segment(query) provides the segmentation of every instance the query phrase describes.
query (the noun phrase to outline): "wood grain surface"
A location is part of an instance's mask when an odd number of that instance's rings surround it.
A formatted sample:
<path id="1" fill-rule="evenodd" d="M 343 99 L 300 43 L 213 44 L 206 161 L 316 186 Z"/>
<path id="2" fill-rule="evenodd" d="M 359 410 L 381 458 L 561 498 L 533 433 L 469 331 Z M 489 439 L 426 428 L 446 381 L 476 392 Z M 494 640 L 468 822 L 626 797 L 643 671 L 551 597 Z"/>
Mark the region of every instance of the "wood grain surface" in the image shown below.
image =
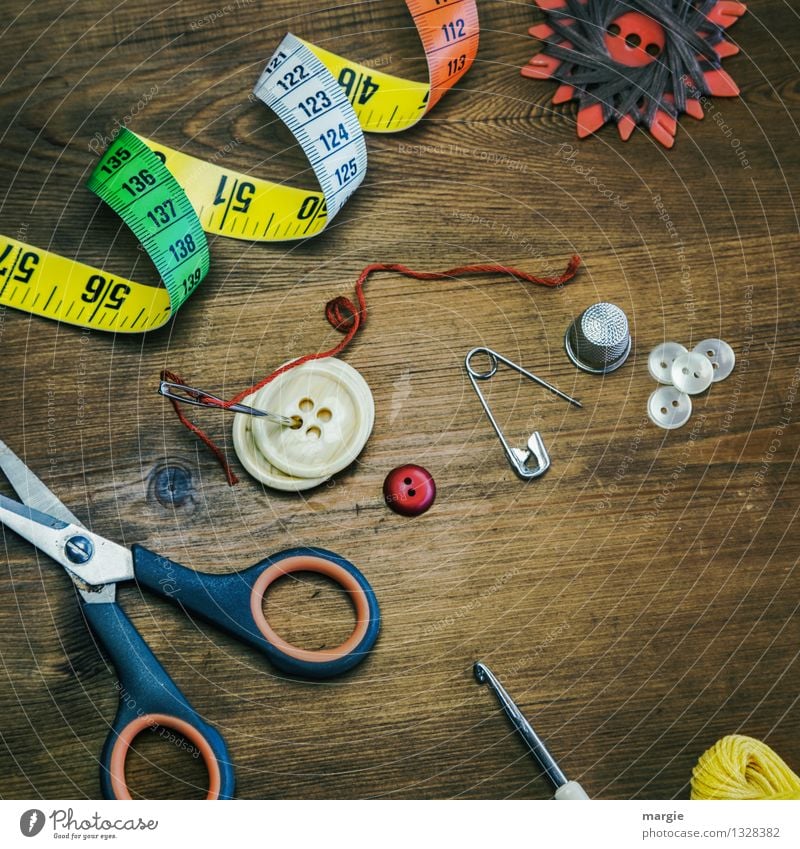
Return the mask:
<path id="1" fill-rule="evenodd" d="M 695 760 L 719 737 L 736 731 L 763 739 L 800 769 L 797 470 L 800 367 L 797 218 L 800 24 L 794 7 L 778 0 L 756 0 L 731 33 L 742 52 L 724 64 L 743 89 L 740 99 L 713 99 L 702 123 L 684 117 L 672 152 L 640 132 L 623 144 L 612 127 L 578 143 L 572 106 L 551 107 L 552 84 L 521 79 L 518 69 L 538 49 L 526 29 L 542 17 L 529 3 L 484 0 L 479 58 L 469 74 L 420 125 L 402 135 L 368 136 L 369 174 L 329 231 L 306 243 L 254 244 L 211 238 L 212 271 L 172 324 L 146 337 L 114 337 L 0 310 L 2 437 L 94 531 L 123 544 L 141 543 L 191 567 L 225 573 L 297 544 L 325 546 L 357 563 L 377 591 L 385 623 L 372 657 L 342 679 L 321 683 L 287 680 L 256 653 L 131 585 L 119 592 L 124 608 L 188 697 L 229 741 L 241 798 L 482 797 L 548 798 L 549 789 L 487 690 L 472 681 L 473 660 L 490 663 L 567 771 L 597 798 L 685 798 Z M 2 122 L 0 231 L 139 279 L 155 279 L 135 244 L 83 185 L 96 159 L 89 142 L 128 115 L 132 128 L 204 158 L 223 152 L 226 165 L 307 186 L 307 165 L 287 134 L 247 93 L 285 30 L 393 73 L 423 80 L 426 66 L 407 12 L 400 0 L 331 4 L 283 1 L 230 3 L 225 12 L 206 2 L 8 2 L 0 42 Z M 374 432 L 358 461 L 328 484 L 301 496 L 268 491 L 245 474 L 234 489 L 154 390 L 164 366 L 227 397 L 294 356 L 330 345 L 338 336 L 324 321 L 324 301 L 348 293 L 365 263 L 384 260 L 435 270 L 469 262 L 504 262 L 535 272 L 559 270 L 574 252 L 586 262 L 574 283 L 554 292 L 496 276 L 427 283 L 381 274 L 368 283 L 369 320 L 345 359 L 368 379 L 377 405 Z M 87 630 L 66 575 L 9 531 L 0 576 L 0 794 L 5 797 L 95 798 L 99 793 L 97 757 L 116 708 L 115 676 Z M 647 353 L 666 338 L 691 346 L 708 336 L 729 340 L 739 357 L 734 375 L 695 399 L 691 422 L 672 433 L 649 424 Z M 491 346 L 584 401 L 581 411 L 511 375 L 498 375 L 487 395 L 507 435 L 520 445 L 538 428 L 554 460 L 548 474 L 526 485 L 514 477 L 463 370 L 463 355 L 475 345 Z M 626 366 L 603 380 L 575 370 L 562 351 L 563 331 L 579 311 L 601 299 L 620 304 L 630 319 L 635 348 Z M 271 621 L 287 638 L 307 647 L 334 645 L 349 631 L 348 604 L 330 585 L 309 580 L 278 586 L 268 601 Z M 143 739 L 129 771 L 135 793 L 161 798 L 203 795 L 202 765 L 174 746 Z M 389 512 L 380 495 L 385 474 L 406 461 L 425 465 L 435 475 L 439 497 L 428 514 L 411 520 Z M 232 452 L 229 417 L 203 410 L 195 418 Z M 188 477 L 187 491 L 159 502 L 155 490 L 169 467 Z"/>

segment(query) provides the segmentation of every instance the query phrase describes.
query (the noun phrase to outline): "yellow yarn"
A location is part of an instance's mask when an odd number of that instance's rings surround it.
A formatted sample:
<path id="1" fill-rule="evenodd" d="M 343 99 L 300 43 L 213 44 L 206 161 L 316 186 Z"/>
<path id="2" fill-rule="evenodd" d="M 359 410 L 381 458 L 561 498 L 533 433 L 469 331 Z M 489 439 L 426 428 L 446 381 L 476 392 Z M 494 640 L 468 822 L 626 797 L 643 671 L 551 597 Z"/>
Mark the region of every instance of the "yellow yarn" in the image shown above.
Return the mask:
<path id="1" fill-rule="evenodd" d="M 691 799 L 741 799 L 745 800 L 784 799 L 800 799 L 800 777 L 791 770 L 778 754 L 763 742 L 743 735 L 729 735 L 720 740 L 703 754 L 693 770 L 691 784 Z"/>

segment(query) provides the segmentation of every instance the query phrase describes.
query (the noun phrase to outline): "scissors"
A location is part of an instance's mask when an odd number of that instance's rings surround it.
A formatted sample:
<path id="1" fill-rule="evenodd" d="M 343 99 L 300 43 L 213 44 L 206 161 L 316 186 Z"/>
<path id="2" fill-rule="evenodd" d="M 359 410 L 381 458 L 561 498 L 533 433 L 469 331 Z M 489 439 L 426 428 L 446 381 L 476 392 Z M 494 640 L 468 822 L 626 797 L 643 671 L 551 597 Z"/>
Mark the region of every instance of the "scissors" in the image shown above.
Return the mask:
<path id="1" fill-rule="evenodd" d="M 1 440 L 0 466 L 21 501 L 0 495 L 0 521 L 62 566 L 76 585 L 84 617 L 119 674 L 120 704 L 100 758 L 101 787 L 105 799 L 131 799 L 125 775 L 126 759 L 134 739 L 144 730 L 162 727 L 181 735 L 201 752 L 208 774 L 208 799 L 232 799 L 235 784 L 234 771 L 223 736 L 200 716 L 166 672 L 115 599 L 116 583 L 131 581 L 175 602 L 188 614 L 196 614 L 264 653 L 277 668 L 289 674 L 315 679 L 329 678 L 351 669 L 365 659 L 378 637 L 381 615 L 375 593 L 362 573 L 343 557 L 320 548 L 294 548 L 272 555 L 243 571 L 221 575 L 196 572 L 135 544 L 129 550 L 88 530 L 46 486 Z M 336 648 L 311 651 L 291 645 L 274 632 L 263 614 L 263 596 L 271 584 L 284 575 L 302 571 L 323 574 L 345 589 L 356 611 L 356 627 L 348 639 Z"/>

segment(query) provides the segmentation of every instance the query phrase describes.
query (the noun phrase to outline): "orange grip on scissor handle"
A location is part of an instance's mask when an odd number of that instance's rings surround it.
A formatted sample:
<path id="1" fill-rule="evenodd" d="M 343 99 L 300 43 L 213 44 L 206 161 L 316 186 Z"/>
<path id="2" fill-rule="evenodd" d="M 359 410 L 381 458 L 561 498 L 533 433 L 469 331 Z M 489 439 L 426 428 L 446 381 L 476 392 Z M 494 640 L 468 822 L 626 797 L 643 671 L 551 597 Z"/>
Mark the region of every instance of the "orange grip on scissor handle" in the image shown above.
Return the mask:
<path id="1" fill-rule="evenodd" d="M 223 737 L 202 719 L 164 669 L 120 607 L 115 603 L 88 603 L 83 604 L 84 616 L 117 670 L 119 678 L 120 701 L 118 711 L 104 745 L 100 760 L 102 793 L 106 799 L 132 799 L 125 773 L 127 757 L 134 740 L 144 730 L 158 727 L 170 730 L 195 747 L 203 758 L 208 774 L 207 799 L 229 799 L 233 797 L 235 782 L 233 767 Z"/>
<path id="2" fill-rule="evenodd" d="M 380 631 L 380 613 L 374 592 L 363 574 L 344 558 L 323 549 L 298 548 L 280 552 L 241 572 L 216 575 L 191 570 L 135 544 L 132 548 L 135 580 L 259 649 L 282 671 L 308 678 L 325 678 L 345 672 L 361 662 L 372 648 Z M 88 622 L 114 664 L 119 677 L 120 697 L 119 709 L 101 755 L 101 781 L 104 797 L 114 799 L 131 799 L 125 773 L 126 760 L 135 738 L 144 730 L 156 727 L 170 729 L 200 752 L 208 771 L 208 799 L 231 799 L 234 791 L 234 774 L 224 739 L 213 727 L 204 722 L 160 664 L 117 603 L 84 601 L 83 609 Z M 270 585 L 282 576 L 302 571 L 322 574 L 338 583 L 349 596 L 357 616 L 353 633 L 338 647 L 313 651 L 296 647 L 281 638 L 271 627 L 263 614 L 263 598 Z"/>
<path id="3" fill-rule="evenodd" d="M 187 611 L 200 616 L 261 651 L 282 671 L 305 678 L 322 679 L 346 672 L 364 660 L 376 641 L 380 627 L 380 611 L 375 593 L 364 575 L 351 563 L 335 553 L 319 548 L 296 548 L 277 553 L 242 571 L 224 574 L 209 574 L 189 569 L 135 544 L 132 548 L 135 580 L 154 592 L 174 601 Z M 270 585 L 282 576 L 297 572 L 308 572 L 321 574 L 333 580 L 345 591 L 353 606 L 356 617 L 356 625 L 351 635 L 338 647 L 313 651 L 294 646 L 279 636 L 267 622 L 263 612 L 263 597 Z"/>

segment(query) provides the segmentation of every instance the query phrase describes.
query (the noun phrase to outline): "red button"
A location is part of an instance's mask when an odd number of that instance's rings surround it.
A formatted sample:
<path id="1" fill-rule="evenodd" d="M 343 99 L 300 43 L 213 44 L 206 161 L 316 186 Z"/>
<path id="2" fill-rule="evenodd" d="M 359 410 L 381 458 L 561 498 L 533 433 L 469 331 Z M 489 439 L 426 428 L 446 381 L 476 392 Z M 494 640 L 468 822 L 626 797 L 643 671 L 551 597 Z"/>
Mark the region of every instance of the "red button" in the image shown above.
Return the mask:
<path id="1" fill-rule="evenodd" d="M 401 515 L 412 516 L 420 515 L 429 509 L 435 500 L 436 488 L 434 480 L 430 473 L 423 467 L 409 464 L 395 468 L 387 476 L 384 482 L 383 489 L 384 497 L 387 504 L 393 511 Z"/>

